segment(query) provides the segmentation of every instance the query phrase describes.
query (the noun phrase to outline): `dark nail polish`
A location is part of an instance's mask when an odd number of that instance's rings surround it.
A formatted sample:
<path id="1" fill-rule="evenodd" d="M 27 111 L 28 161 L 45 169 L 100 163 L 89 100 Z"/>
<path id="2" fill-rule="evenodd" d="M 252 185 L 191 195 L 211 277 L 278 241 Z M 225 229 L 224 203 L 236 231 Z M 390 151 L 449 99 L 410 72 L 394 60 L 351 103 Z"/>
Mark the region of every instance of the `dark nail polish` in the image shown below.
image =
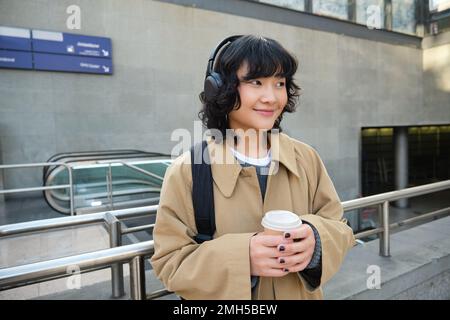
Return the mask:
<path id="1" fill-rule="evenodd" d="M 291 234 L 290 236 L 290 233 L 285 233 L 285 238 L 290 238 Z"/>
<path id="2" fill-rule="evenodd" d="M 280 260 L 280 263 L 285 263 L 285 261 L 282 257 Z"/>
<path id="3" fill-rule="evenodd" d="M 279 246 L 279 251 L 284 251 L 285 249 L 285 247 L 283 246 Z"/>
<path id="4" fill-rule="evenodd" d="M 285 272 L 289 272 L 289 270 L 285 268 L 285 269 L 282 270 Z"/>

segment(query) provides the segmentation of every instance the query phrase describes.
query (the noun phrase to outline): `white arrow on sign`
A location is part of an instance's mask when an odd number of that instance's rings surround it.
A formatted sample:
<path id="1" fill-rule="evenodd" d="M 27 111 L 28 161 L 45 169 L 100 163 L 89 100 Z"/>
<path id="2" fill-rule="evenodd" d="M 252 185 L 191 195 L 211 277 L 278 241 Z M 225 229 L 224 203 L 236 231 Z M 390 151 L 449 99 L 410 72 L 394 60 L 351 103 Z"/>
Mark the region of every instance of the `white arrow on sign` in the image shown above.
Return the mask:
<path id="1" fill-rule="evenodd" d="M 109 56 L 109 51 L 102 49 L 103 55 L 105 56 Z"/>

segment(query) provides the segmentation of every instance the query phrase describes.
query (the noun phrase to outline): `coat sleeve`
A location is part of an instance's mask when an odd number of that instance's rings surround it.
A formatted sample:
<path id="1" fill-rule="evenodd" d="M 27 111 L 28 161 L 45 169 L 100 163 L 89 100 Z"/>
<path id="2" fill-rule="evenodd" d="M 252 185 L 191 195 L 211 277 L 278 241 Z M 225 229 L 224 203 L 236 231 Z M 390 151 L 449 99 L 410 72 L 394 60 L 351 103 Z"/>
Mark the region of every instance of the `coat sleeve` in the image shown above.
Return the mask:
<path id="1" fill-rule="evenodd" d="M 250 239 L 253 233 L 245 233 L 227 234 L 198 245 L 192 238 L 197 234 L 192 201 L 192 177 L 190 165 L 185 162 L 190 153 L 186 153 L 179 158 L 167 169 L 163 182 L 153 235 L 155 251 L 151 261 L 155 274 L 163 283 L 167 289 L 186 299 L 251 299 L 249 244 Z"/>
<path id="2" fill-rule="evenodd" d="M 322 251 L 320 268 L 320 272 L 315 274 L 317 286 L 311 287 L 311 279 L 305 279 L 302 275 L 300 277 L 308 291 L 313 291 L 325 283 L 337 273 L 348 251 L 356 244 L 353 231 L 347 224 L 343 216 L 343 209 L 340 200 L 324 165 L 318 154 L 313 148 L 309 147 L 307 151 L 308 169 L 311 170 L 308 174 L 310 180 L 311 194 L 310 206 L 311 212 L 301 216 L 302 219 L 312 224 L 318 232 L 321 240 Z"/>

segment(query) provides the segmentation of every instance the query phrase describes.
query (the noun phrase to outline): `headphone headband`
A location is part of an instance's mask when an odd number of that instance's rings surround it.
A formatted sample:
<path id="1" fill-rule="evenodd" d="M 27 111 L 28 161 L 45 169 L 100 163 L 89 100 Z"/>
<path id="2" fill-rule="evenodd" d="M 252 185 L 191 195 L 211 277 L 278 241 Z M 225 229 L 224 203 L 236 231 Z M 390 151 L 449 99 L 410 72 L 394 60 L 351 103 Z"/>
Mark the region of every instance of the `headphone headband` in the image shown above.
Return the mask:
<path id="1" fill-rule="evenodd" d="M 211 74 L 213 73 L 213 71 L 215 59 L 220 50 L 225 46 L 239 38 L 243 36 L 241 35 L 235 35 L 226 38 L 219 43 L 211 53 L 208 62 L 206 74 L 206 77 Z"/>

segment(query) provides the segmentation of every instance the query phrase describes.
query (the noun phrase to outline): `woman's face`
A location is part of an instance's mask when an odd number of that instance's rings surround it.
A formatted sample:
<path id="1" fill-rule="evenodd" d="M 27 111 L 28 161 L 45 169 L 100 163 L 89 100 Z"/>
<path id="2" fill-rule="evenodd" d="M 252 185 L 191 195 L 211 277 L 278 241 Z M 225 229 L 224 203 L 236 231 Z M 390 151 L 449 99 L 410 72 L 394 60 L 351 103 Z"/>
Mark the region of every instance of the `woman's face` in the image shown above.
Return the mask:
<path id="1" fill-rule="evenodd" d="M 286 79 L 273 76 L 269 77 L 244 80 L 243 79 L 247 73 L 247 64 L 243 63 L 236 73 L 240 82 L 238 86 L 241 104 L 239 109 L 231 111 L 228 116 L 230 129 L 241 129 L 246 130 L 250 129 L 261 130 L 271 130 L 276 120 L 283 110 L 287 103 Z"/>

